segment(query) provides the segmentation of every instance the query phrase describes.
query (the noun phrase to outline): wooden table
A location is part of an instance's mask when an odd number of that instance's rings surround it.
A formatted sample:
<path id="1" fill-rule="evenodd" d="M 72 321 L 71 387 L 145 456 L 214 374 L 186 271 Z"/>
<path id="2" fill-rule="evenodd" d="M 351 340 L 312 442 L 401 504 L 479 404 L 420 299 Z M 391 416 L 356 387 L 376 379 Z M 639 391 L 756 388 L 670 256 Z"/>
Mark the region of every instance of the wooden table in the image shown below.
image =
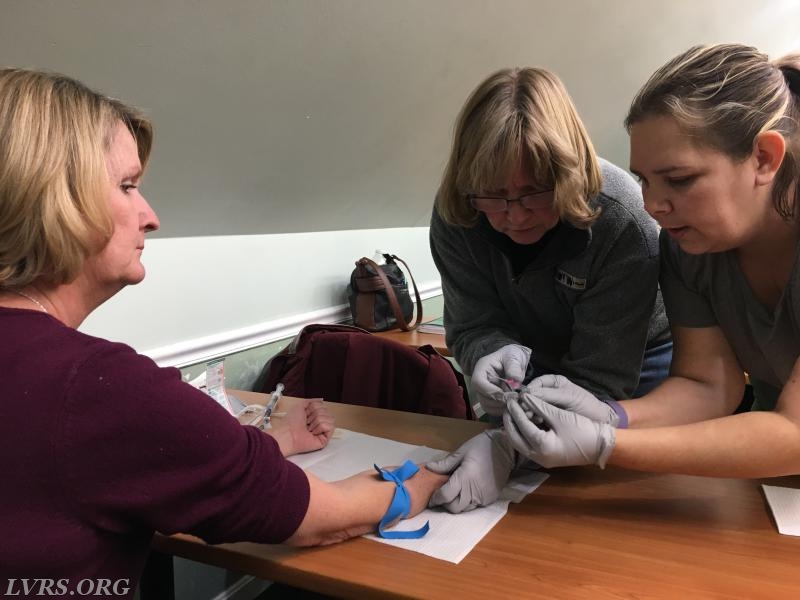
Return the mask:
<path id="1" fill-rule="evenodd" d="M 155 537 L 155 550 L 340 597 L 355 598 L 557 598 L 561 599 L 648 598 L 792 598 L 800 596 L 800 539 L 779 535 L 772 521 L 758 481 L 648 474 L 609 468 L 572 468 L 552 470 L 549 480 L 520 504 L 511 506 L 509 512 L 461 563 L 457 565 L 361 538 L 325 548 L 301 549 L 246 543 L 211 546 L 186 536 Z M 331 403 L 338 424 L 349 429 L 448 450 L 486 426 L 479 423 Z M 800 476 L 769 481 L 777 486 L 800 487 Z M 243 400 L 264 402 L 264 395 L 236 391 Z"/>
<path id="2" fill-rule="evenodd" d="M 409 346 L 417 348 L 424 345 L 431 345 L 438 352 L 444 356 L 453 356 L 445 342 L 445 335 L 437 333 L 422 333 L 417 330 L 407 331 L 403 331 L 398 329 L 381 332 L 375 332 L 372 334 L 385 338 L 394 340 Z"/>

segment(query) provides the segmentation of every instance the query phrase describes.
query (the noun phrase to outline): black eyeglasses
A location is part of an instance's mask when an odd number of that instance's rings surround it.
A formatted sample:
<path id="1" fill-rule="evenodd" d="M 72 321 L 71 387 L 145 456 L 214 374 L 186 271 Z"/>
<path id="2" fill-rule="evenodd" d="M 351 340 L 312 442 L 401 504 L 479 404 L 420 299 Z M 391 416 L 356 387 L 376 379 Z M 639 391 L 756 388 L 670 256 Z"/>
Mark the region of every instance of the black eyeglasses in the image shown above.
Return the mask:
<path id="1" fill-rule="evenodd" d="M 468 194 L 467 198 L 474 209 L 486 213 L 493 213 L 506 211 L 511 202 L 518 202 L 526 209 L 533 210 L 551 208 L 554 197 L 554 189 L 527 193 L 515 198 L 508 198 L 504 196 L 481 194 Z"/>

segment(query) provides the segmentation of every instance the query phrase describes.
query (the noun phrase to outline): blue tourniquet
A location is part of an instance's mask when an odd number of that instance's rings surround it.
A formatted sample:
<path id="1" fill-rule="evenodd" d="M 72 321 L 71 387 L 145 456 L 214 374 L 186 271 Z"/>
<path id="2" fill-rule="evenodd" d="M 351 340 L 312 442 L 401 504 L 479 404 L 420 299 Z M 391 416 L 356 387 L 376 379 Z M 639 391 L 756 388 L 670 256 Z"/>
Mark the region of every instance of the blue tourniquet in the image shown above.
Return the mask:
<path id="1" fill-rule="evenodd" d="M 403 482 L 419 471 L 418 466 L 409 459 L 402 466 L 392 471 L 385 470 L 373 465 L 384 480 L 394 482 L 396 486 L 395 494 L 388 510 L 378 525 L 378 535 L 383 538 L 390 539 L 415 539 L 423 536 L 429 531 L 429 523 L 414 531 L 384 531 L 385 527 L 397 520 L 404 518 L 409 514 L 412 502 Z"/>

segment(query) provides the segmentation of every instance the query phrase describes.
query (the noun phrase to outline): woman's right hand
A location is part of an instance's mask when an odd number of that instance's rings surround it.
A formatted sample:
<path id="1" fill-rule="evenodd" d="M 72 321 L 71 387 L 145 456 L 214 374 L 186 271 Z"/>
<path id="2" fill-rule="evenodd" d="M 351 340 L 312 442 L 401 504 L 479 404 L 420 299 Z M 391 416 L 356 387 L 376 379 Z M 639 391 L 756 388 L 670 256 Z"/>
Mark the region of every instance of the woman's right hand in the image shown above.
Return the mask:
<path id="1" fill-rule="evenodd" d="M 505 394 L 510 389 L 523 383 L 532 352 L 529 348 L 516 344 L 508 344 L 492 353 L 482 357 L 476 363 L 471 376 L 471 384 L 476 396 L 485 412 L 492 416 L 501 416 L 505 410 L 506 400 Z"/>

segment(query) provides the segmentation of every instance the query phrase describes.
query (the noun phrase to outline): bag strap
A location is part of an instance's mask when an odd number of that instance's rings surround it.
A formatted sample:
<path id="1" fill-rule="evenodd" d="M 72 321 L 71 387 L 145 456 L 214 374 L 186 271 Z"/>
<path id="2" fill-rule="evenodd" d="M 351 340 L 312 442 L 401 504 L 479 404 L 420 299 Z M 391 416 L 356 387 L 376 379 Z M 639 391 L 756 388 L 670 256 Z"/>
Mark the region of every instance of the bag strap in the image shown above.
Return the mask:
<path id="1" fill-rule="evenodd" d="M 379 265 L 369 258 L 363 257 L 357 263 L 370 265 L 382 282 L 384 286 L 388 300 L 396 321 L 403 331 L 409 331 L 416 328 L 420 324 L 422 313 L 422 306 L 419 294 L 415 283 L 409 269 L 408 274 L 411 278 L 415 293 L 417 304 L 417 317 L 414 323 L 411 325 L 406 321 L 397 299 L 392 285 Z M 401 261 L 408 271 L 408 268 L 405 262 L 393 255 L 393 258 Z"/>
<path id="2" fill-rule="evenodd" d="M 414 290 L 417 310 L 416 311 L 416 317 L 413 324 L 407 329 L 403 329 L 406 331 L 412 329 L 416 329 L 421 322 L 423 317 L 423 307 L 419 292 L 412 274 L 406 262 L 394 254 L 390 255 L 392 259 L 400 262 L 405 268 L 411 280 L 412 286 Z"/>
<path id="3" fill-rule="evenodd" d="M 410 329 L 405 319 L 391 284 L 384 272 L 377 263 L 367 257 L 360 259 L 359 263 L 366 264 L 372 267 L 383 284 L 388 300 L 396 321 L 400 326 L 402 330 L 407 331 Z"/>

